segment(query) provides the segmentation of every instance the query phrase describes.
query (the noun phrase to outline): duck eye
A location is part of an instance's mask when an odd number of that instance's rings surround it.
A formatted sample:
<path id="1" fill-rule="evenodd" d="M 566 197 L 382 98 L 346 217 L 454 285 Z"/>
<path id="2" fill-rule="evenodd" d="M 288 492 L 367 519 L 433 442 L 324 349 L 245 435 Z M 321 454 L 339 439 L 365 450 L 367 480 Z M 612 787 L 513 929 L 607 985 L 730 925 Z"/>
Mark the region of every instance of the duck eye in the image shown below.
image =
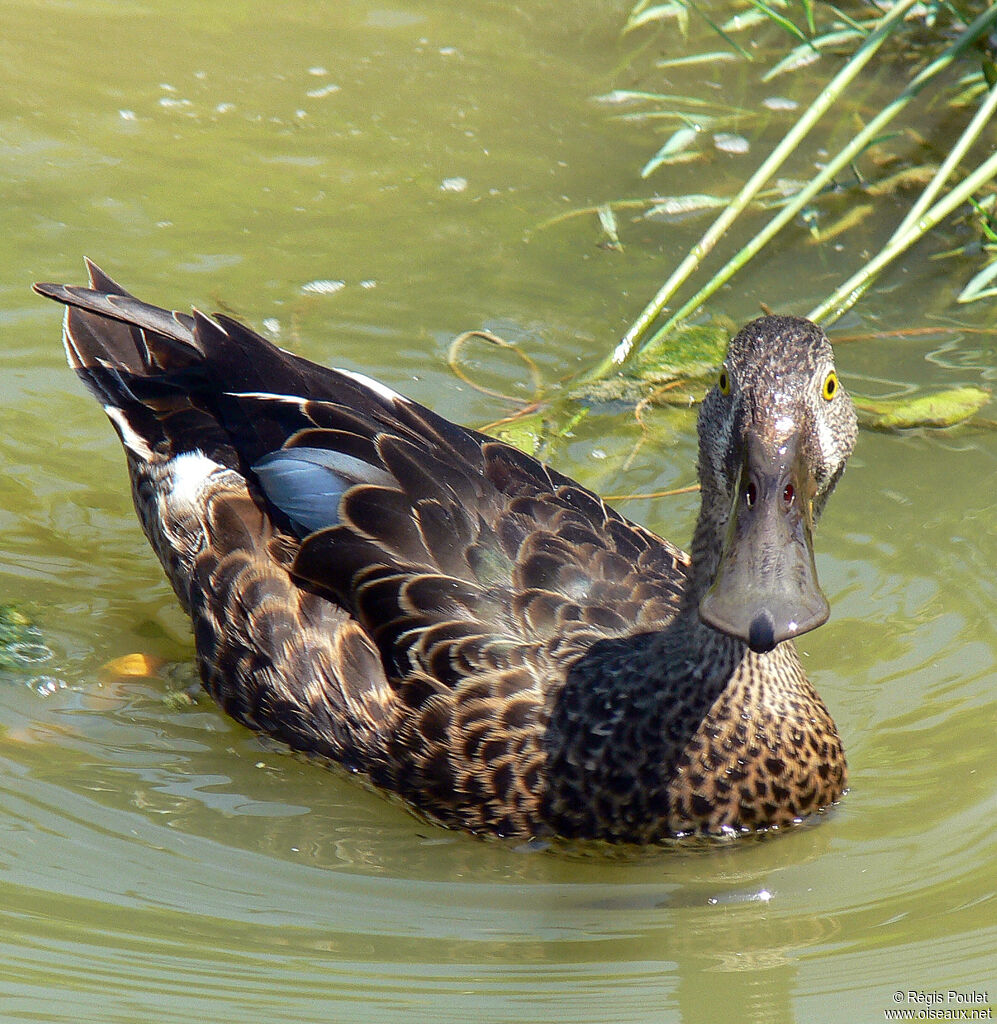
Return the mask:
<path id="1" fill-rule="evenodd" d="M 726 369 L 722 369 L 720 372 L 717 383 L 720 391 L 723 395 L 729 395 L 731 390 L 730 377 Z"/>
<path id="2" fill-rule="evenodd" d="M 835 372 L 831 371 L 825 379 L 822 388 L 822 396 L 825 400 L 829 401 L 833 399 L 838 389 L 838 380 Z"/>

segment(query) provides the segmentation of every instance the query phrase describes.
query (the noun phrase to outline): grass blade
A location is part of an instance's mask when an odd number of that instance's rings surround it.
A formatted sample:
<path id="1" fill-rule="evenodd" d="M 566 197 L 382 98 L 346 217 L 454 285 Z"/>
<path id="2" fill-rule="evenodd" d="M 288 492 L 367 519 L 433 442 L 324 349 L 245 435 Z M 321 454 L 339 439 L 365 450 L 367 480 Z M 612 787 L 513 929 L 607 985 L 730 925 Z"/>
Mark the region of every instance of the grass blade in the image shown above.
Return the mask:
<path id="1" fill-rule="evenodd" d="M 997 296 L 997 286 L 990 288 L 985 287 L 992 281 L 997 281 L 997 258 L 976 274 L 967 284 L 957 298 L 957 302 L 966 303 L 978 300 L 982 298 L 988 298 Z"/>
<path id="2" fill-rule="evenodd" d="M 820 320 L 826 325 L 837 319 L 857 301 L 871 280 L 877 276 L 883 268 L 963 203 L 967 201 L 981 186 L 997 176 L 997 153 L 996 151 L 957 187 L 923 214 L 912 228 L 901 235 L 897 235 L 867 264 L 846 281 L 808 315 L 810 319 Z"/>
<path id="3" fill-rule="evenodd" d="M 799 29 L 791 19 L 779 13 L 763 0 L 747 0 L 751 5 L 762 12 L 769 21 L 777 25 L 789 34 L 807 45 L 812 45 L 804 32 Z"/>

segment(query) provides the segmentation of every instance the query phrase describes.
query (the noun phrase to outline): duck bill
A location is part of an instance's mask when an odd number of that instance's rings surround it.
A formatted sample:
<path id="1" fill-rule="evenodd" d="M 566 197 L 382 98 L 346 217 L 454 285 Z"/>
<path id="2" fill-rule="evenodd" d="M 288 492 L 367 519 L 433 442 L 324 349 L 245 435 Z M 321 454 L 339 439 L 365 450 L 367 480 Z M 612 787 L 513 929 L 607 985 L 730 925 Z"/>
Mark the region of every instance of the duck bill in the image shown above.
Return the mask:
<path id="1" fill-rule="evenodd" d="M 746 641 L 755 652 L 767 652 L 783 641 L 802 634 L 823 624 L 829 616 L 829 605 L 818 584 L 814 560 L 812 500 L 817 488 L 813 476 L 801 456 L 798 434 L 772 442 L 751 431 L 746 438 L 745 456 L 725 543 L 714 583 L 699 604 L 700 618 L 709 626 Z"/>

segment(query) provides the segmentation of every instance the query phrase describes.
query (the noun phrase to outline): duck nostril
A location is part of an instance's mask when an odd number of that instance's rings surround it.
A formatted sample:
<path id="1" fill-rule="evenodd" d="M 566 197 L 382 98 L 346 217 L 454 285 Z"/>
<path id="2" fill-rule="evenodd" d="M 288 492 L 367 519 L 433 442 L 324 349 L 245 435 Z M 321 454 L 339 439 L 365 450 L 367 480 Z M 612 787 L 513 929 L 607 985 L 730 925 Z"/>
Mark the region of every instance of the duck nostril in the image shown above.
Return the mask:
<path id="1" fill-rule="evenodd" d="M 795 490 L 792 483 L 787 483 L 783 492 L 783 501 L 787 506 L 791 505 L 795 496 Z"/>
<path id="2" fill-rule="evenodd" d="M 749 482 L 745 488 L 744 495 L 746 506 L 750 509 L 754 507 L 757 499 L 757 488 L 754 482 Z"/>

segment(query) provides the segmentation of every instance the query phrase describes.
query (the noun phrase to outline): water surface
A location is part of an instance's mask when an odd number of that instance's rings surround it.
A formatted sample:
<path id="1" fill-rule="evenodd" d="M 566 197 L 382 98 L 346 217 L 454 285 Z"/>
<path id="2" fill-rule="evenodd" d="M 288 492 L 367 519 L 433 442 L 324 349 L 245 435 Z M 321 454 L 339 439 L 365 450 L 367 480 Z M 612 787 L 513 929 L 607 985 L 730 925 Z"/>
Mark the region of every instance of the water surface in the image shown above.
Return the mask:
<path id="1" fill-rule="evenodd" d="M 726 153 L 642 183 L 637 172 L 661 140 L 590 100 L 616 87 L 648 85 L 619 35 L 626 3 L 287 3 L 269 9 L 233 4 L 7 2 L 0 42 L 0 326 L 3 350 L 0 598 L 32 611 L 51 656 L 0 675 L 0 957 L 5 965 L 0 1014 L 7 1021 L 516 1021 L 881 1021 L 896 991 L 988 990 L 997 956 L 994 867 L 997 438 L 984 428 L 900 436 L 865 433 L 818 534 L 819 570 L 834 611 L 830 624 L 799 642 L 808 669 L 839 724 L 850 760 L 852 792 L 818 827 L 710 853 L 657 853 L 633 862 L 535 852 L 442 832 L 334 774 L 269 747 L 205 703 L 182 709 L 164 698 L 193 672 L 190 631 L 133 518 L 119 445 L 102 416 L 62 363 L 57 310 L 29 293 L 33 279 L 82 281 L 81 254 L 90 255 L 133 291 L 160 304 L 229 310 L 311 358 L 363 369 L 464 423 L 485 424 L 516 408 L 456 380 L 446 367 L 447 345 L 463 329 L 486 327 L 521 345 L 553 382 L 601 358 L 704 226 L 622 221 L 623 253 L 603 249 L 594 217 L 537 232 L 537 224 L 567 210 L 626 196 L 731 188 L 756 157 Z M 928 261 L 959 241 L 942 231 L 869 294 L 843 331 L 931 326 L 938 333 L 839 346 L 843 379 L 872 391 L 987 384 L 995 378 L 993 307 L 954 308 L 951 298 L 975 269 L 971 261 Z M 608 493 L 643 493 L 691 483 L 695 455 L 692 417 L 658 414 L 661 438 L 626 461 L 640 434 L 630 409 L 595 409 L 554 456 L 557 467 Z M 716 310 L 744 321 L 763 303 L 803 313 L 890 230 L 875 219 L 833 249 L 810 246 L 803 228 L 720 295 Z M 683 544 L 689 539 L 696 497 L 621 501 L 624 512 Z M 755 108 L 770 91 L 753 70 L 727 65 L 710 73 L 732 101 Z M 530 393 L 521 365 L 477 349 L 470 368 L 514 396 Z M 102 666 L 137 651 L 168 663 L 157 678 L 113 680 Z M 925 130 L 942 147 L 954 127 L 941 106 Z M 744 130 L 751 142 L 788 124 L 777 114 Z M 801 100 L 815 87 L 813 75 L 778 86 Z M 667 87 L 700 88 L 701 69 Z"/>

